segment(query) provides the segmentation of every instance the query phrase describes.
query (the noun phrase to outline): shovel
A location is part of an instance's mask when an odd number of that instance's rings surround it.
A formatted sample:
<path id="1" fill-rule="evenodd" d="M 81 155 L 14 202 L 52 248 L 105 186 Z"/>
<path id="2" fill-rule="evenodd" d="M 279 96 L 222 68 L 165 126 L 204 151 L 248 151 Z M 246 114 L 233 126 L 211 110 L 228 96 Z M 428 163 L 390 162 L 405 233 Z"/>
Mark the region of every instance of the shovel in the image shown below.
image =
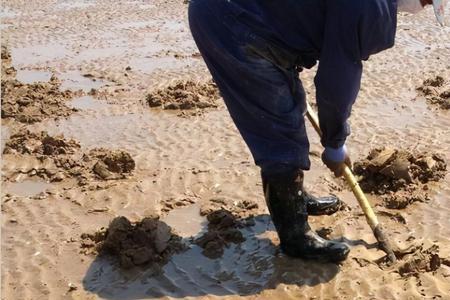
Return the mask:
<path id="1" fill-rule="evenodd" d="M 352 170 L 346 165 L 344 171 L 344 176 L 347 182 L 351 188 L 357 200 L 365 215 L 367 222 L 371 228 L 375 237 L 378 242 L 378 246 L 380 250 L 384 251 L 387 255 L 388 260 L 392 263 L 395 263 L 396 257 L 383 231 L 382 227 L 369 202 L 365 195 L 361 189 L 356 179 L 353 174 Z M 318 118 L 316 114 L 313 110 L 309 103 L 307 101 L 307 116 L 317 133 L 322 137 L 322 133 L 319 124 Z"/>

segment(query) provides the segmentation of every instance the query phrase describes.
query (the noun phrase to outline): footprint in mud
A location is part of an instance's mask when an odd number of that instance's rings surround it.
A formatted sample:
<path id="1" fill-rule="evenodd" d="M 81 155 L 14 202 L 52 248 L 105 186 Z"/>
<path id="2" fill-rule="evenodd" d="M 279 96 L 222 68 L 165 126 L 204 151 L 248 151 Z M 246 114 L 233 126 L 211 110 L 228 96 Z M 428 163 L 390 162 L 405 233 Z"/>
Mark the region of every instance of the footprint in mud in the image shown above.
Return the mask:
<path id="1" fill-rule="evenodd" d="M 399 150 L 388 148 L 377 148 L 370 152 L 367 158 L 354 164 L 354 173 L 360 176 L 360 185 L 364 192 L 374 193 L 382 196 L 383 202 L 385 207 L 393 209 L 402 209 L 414 202 L 424 202 L 429 200 L 428 191 L 430 182 L 439 182 L 446 174 L 447 165 L 442 155 L 435 153 L 412 153 L 405 150 Z"/>

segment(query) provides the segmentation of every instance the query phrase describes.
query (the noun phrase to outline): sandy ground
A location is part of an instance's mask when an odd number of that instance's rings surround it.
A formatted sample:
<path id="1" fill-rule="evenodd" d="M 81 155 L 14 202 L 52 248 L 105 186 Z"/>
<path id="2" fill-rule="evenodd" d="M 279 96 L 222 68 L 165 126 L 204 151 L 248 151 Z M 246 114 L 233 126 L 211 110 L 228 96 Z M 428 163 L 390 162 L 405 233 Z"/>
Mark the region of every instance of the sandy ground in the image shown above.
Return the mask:
<path id="1" fill-rule="evenodd" d="M 311 226 L 332 238 L 344 237 L 352 249 L 349 258 L 341 265 L 319 263 L 288 258 L 278 252 L 278 241 L 262 197 L 259 173 L 220 100 L 210 99 L 214 93 L 186 92 L 191 110 L 182 111 L 163 108 L 184 108 L 179 104 L 167 105 L 165 88 L 189 80 L 201 88 L 209 84 L 210 77 L 190 35 L 186 20 L 186 5 L 181 1 L 105 1 L 101 0 L 37 1 L 3 0 L 1 16 L 2 44 L 10 50 L 11 58 L 2 58 L 2 86 L 9 86 L 10 104 L 7 118 L 2 118 L 2 153 L 10 137 L 18 132 L 36 137 L 15 139 L 17 147 L 2 154 L 2 299 L 152 299 L 156 298 L 341 299 L 450 299 L 450 174 L 426 185 L 427 196 L 401 209 L 386 208 L 381 194 L 369 195 L 393 243 L 400 248 L 422 245 L 422 255 L 415 251 L 390 269 L 376 263 L 385 254 L 376 249 L 375 240 L 353 196 L 341 180 L 333 178 L 320 162 L 318 138 L 310 127 L 312 170 L 307 173 L 306 188 L 317 194 L 333 193 L 341 197 L 350 207 L 331 216 L 311 217 Z M 450 79 L 450 29 L 435 25 L 431 8 L 414 17 L 400 16 L 396 46 L 366 61 L 361 91 L 351 118 L 353 132 L 348 144 L 355 161 L 364 159 L 372 149 L 385 146 L 415 152 L 440 153 L 446 162 L 450 161 L 450 112 L 442 105 L 436 105 L 434 91 L 415 90 L 426 80 L 440 75 L 445 81 L 437 97 L 445 98 L 445 89 Z M 172 256 L 166 264 L 160 262 L 124 271 L 116 261 L 96 254 L 81 236 L 107 226 L 115 216 L 125 216 L 132 221 L 158 217 L 186 244 L 186 249 Z M 205 257 L 201 238 L 208 229 L 209 212 L 222 208 L 244 219 L 253 214 L 250 222 L 230 221 L 235 239 L 223 238 L 222 251 L 216 258 Z M 310 95 L 314 93 L 312 80 L 315 69 L 300 74 Z M 405 263 L 417 257 L 419 262 L 418 272 L 405 273 Z M 96 154 L 95 148 L 120 154 L 117 160 Z M 31 105 L 29 101 L 49 101 L 47 110 Z M 63 134 L 66 140 L 42 138 L 41 130 L 53 137 Z M 36 87 L 35 81 L 51 82 Z M 68 91 L 59 97 L 55 90 Z M 128 154 L 136 164 L 132 169 Z M 199 101 L 206 105 L 190 105 Z"/>

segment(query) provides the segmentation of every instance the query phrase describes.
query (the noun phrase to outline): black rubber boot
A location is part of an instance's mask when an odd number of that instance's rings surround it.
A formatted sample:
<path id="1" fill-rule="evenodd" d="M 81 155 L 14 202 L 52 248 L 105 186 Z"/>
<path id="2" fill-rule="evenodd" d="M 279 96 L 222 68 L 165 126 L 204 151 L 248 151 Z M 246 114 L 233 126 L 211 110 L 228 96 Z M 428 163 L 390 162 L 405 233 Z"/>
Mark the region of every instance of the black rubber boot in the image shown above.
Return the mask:
<path id="1" fill-rule="evenodd" d="M 308 215 L 312 215 L 316 216 L 323 215 L 330 215 L 336 212 L 342 208 L 343 203 L 340 199 L 335 196 L 320 197 L 316 197 L 310 194 L 303 190 L 303 194 L 306 199 L 307 203 L 307 209 Z"/>
<path id="2" fill-rule="evenodd" d="M 263 185 L 266 201 L 274 224 L 278 233 L 280 240 L 280 246 L 283 252 L 290 256 L 325 261 L 339 262 L 346 259 L 350 250 L 346 244 L 327 240 L 320 237 L 311 229 L 308 223 L 307 200 L 303 192 L 303 172 L 300 170 L 293 173 L 263 178 Z"/>

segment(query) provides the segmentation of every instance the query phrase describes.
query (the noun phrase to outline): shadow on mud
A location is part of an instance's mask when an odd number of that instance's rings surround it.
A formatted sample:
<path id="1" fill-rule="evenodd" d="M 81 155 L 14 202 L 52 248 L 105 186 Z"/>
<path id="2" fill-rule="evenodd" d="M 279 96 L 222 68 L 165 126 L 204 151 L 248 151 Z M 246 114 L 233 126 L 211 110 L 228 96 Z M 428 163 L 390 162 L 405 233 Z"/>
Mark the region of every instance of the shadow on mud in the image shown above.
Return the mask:
<path id="1" fill-rule="evenodd" d="M 327 264 L 290 258 L 280 253 L 277 246 L 273 244 L 271 239 L 275 234 L 273 226 L 268 215 L 254 216 L 255 226 L 243 227 L 241 231 L 245 239 L 242 243 L 229 245 L 225 250 L 221 258 L 213 259 L 208 258 L 201 253 L 203 249 L 193 243 L 189 243 L 189 249 L 173 256 L 165 266 L 152 265 L 143 269 L 122 270 L 117 263 L 106 257 L 98 256 L 92 263 L 83 280 L 84 289 L 106 299 L 135 299 L 169 297 L 178 298 L 213 295 L 218 296 L 241 295 L 253 295 L 267 289 L 273 289 L 282 284 L 314 286 L 332 280 L 340 270 L 339 265 L 331 263 Z"/>

